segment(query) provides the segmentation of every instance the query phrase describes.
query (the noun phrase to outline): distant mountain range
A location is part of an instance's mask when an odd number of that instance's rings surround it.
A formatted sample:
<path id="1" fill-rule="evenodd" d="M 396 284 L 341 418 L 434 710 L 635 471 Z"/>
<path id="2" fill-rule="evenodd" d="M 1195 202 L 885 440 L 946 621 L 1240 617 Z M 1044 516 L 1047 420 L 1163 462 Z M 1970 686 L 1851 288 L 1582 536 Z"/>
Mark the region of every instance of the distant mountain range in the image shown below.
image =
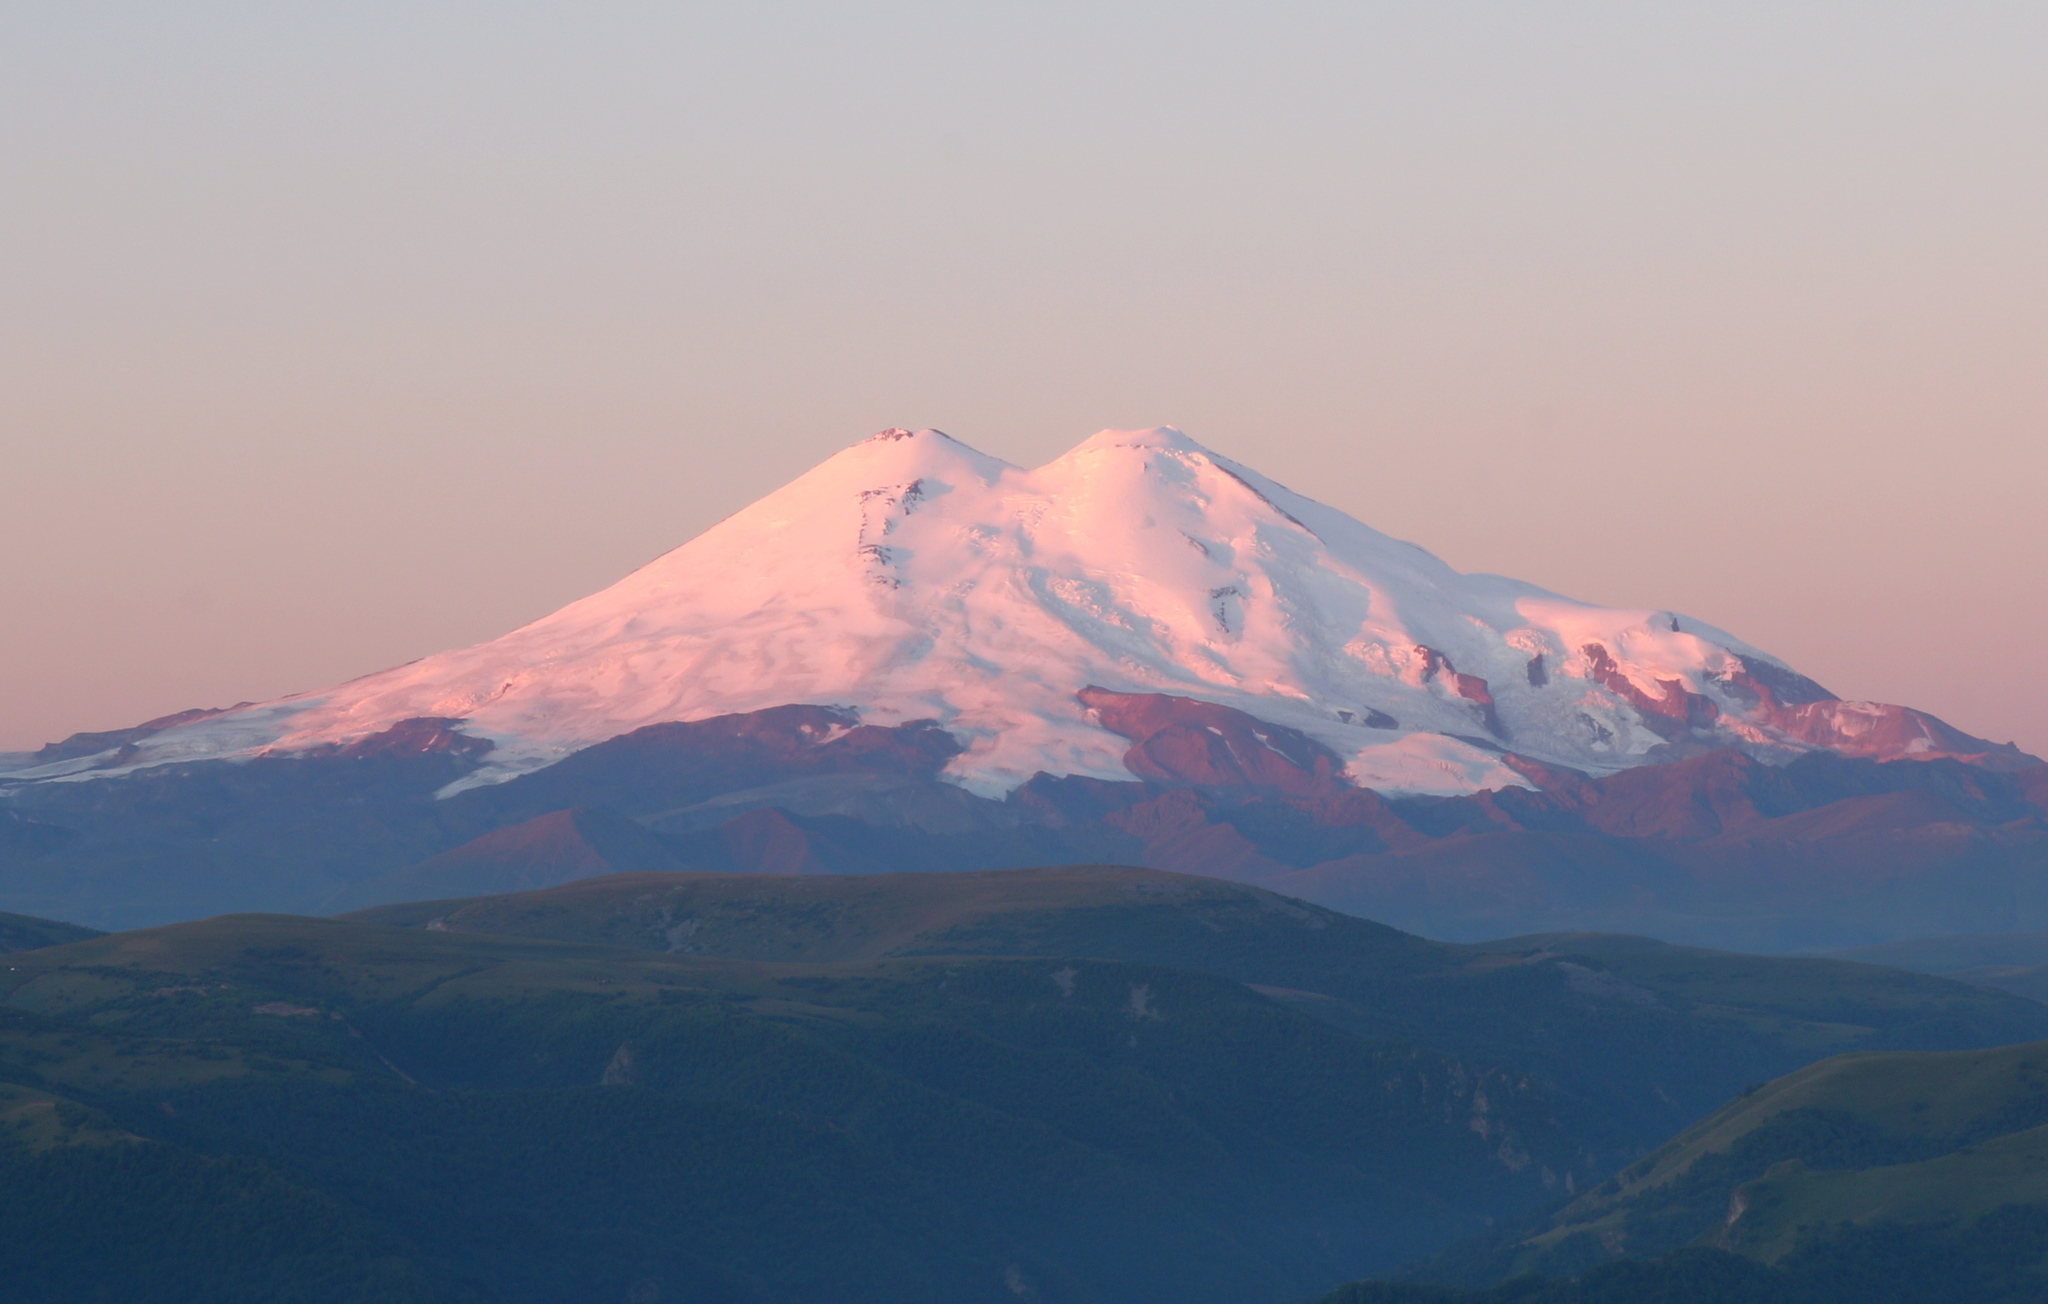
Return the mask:
<path id="1" fill-rule="evenodd" d="M 332 910 L 431 894 L 544 886 L 610 870 L 678 867 L 832 873 L 1117 861 L 1249 881 L 1444 938 L 1598 927 L 1757 950 L 1870 945 L 1917 934 L 2048 927 L 2048 765 L 1906 707 L 1842 701 L 1779 660 L 1686 615 L 1590 606 L 1503 577 L 1466 575 L 1167 430 L 1101 433 L 1049 465 L 1026 472 L 934 432 L 889 431 L 862 442 L 613 586 L 509 635 L 316 692 L 65 739 L 0 766 L 0 907 L 124 927 L 232 909 Z"/>

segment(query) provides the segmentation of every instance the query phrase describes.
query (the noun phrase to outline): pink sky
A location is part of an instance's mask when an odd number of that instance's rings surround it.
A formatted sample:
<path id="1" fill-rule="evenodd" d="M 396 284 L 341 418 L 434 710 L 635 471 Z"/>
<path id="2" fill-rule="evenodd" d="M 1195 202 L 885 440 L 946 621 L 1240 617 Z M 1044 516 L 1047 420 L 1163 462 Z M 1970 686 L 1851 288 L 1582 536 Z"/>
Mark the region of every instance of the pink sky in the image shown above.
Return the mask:
<path id="1" fill-rule="evenodd" d="M 884 5 L 853 24 L 825 5 L 730 13 L 619 8 L 600 21 L 533 4 L 462 17 L 373 4 L 326 16 L 180 5 L 0 14 L 0 166 L 11 179 L 0 233 L 0 749 L 328 683 L 502 631 L 605 584 L 877 427 L 935 425 L 1011 462 L 1041 463 L 1100 427 L 1167 424 L 1467 569 L 1503 571 L 1588 600 L 1684 610 L 1778 654 L 1844 696 L 1900 701 L 2048 754 L 2048 385 L 2048 169 L 2048 10 L 1996 7 L 1741 6 L 1415 5 L 1234 11 L 1121 5 L 980 11 Z"/>

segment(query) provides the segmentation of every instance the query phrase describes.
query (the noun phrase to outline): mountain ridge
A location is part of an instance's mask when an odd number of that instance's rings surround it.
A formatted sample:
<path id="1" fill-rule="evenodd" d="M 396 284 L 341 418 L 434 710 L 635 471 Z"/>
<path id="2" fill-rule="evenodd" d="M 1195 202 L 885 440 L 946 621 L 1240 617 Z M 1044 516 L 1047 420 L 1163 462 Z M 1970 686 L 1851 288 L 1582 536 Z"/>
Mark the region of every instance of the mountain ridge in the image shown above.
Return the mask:
<path id="1" fill-rule="evenodd" d="M 48 746 L 12 782 L 62 781 L 162 764 L 342 750 L 411 720 L 441 720 L 479 750 L 480 764 L 450 790 L 505 780 L 645 726 L 812 702 L 884 728 L 928 719 L 960 743 L 942 777 L 983 796 L 1009 792 L 1039 773 L 1118 780 L 1147 776 L 1105 702 L 1152 695 L 1233 711 L 1328 752 L 1334 779 L 1387 792 L 1454 793 L 1533 785 L 1530 766 L 1608 773 L 1724 746 L 1777 762 L 1816 750 L 1889 760 L 1953 756 L 2008 769 L 2034 761 L 1906 707 L 1842 701 L 1807 677 L 1725 632 L 1673 612 L 1601 608 L 1500 576 L 1460 574 L 1418 546 L 1391 539 L 1169 429 L 1101 432 L 1047 465 L 1027 472 L 934 431 L 891 430 L 856 444 L 608 588 L 500 638 L 278 701 L 180 715 Z"/>
<path id="2" fill-rule="evenodd" d="M 1354 1034 L 1434 1045 L 1483 1063 L 1512 1063 L 1565 1088 L 1562 1099 L 1592 1102 L 1588 1135 L 1627 1123 L 1630 1143 L 1655 1143 L 1667 1127 L 1704 1113 L 1746 1085 L 1824 1055 L 1855 1048 L 1980 1045 L 2048 1028 L 2048 1008 L 2008 994 L 1861 964 L 1804 957 L 1766 957 L 1673 946 L 1647 938 L 1582 933 L 1513 938 L 1472 946 L 1433 941 L 1252 885 L 1128 866 L 1072 865 L 1037 869 L 835 875 L 651 872 L 604 875 L 545 889 L 370 908 L 339 917 L 347 922 L 755 963 L 880 963 L 931 957 L 1090 958 L 1211 973 L 1251 985 L 1273 1000 Z"/>
<path id="3" fill-rule="evenodd" d="M 1827 950 L 1925 933 L 2048 927 L 2048 766 L 1907 708 L 1849 701 L 1727 633 L 1670 612 L 1597 607 L 1501 576 L 1467 575 L 1164 427 L 1101 433 L 1039 469 L 1015 468 L 935 431 L 890 431 L 860 442 L 608 588 L 509 634 L 312 693 L 78 736 L 0 764 L 0 908 L 121 927 L 245 909 L 316 911 L 557 882 L 606 869 L 675 867 L 834 873 L 1126 862 L 1253 882 L 1445 939 L 1593 928 L 1752 950 Z M 609 856 L 577 830 L 595 819 L 640 851 Z"/>

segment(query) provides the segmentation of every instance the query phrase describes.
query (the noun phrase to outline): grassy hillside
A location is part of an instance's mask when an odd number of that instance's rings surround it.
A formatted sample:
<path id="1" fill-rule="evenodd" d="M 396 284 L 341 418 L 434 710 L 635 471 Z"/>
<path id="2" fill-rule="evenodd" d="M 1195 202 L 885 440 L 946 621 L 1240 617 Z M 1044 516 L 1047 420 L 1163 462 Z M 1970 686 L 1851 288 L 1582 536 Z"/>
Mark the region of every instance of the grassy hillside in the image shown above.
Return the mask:
<path id="1" fill-rule="evenodd" d="M 875 1301 L 1242 1301 L 1298 1299 L 1542 1197 L 1543 1176 L 1582 1161 L 1554 1101 L 1525 1075 L 1340 1031 L 1224 978 L 1150 965 L 1086 959 L 943 958 L 780 964 L 280 916 L 233 916 L 21 953 L 0 969 L 0 1111 L 24 1124 L 0 1141 L 4 1181 L 91 1226 L 134 1225 L 110 1261 L 94 1261 L 74 1235 L 44 1244 L 33 1216 L 0 1225 L 11 1300 L 266 1298 L 263 1285 L 303 1273 L 308 1299 Z M 119 1293 L 152 1255 L 187 1266 L 138 1295 Z M 237 1227 L 247 1230 L 246 1254 L 221 1249 Z M 294 1234 L 331 1225 L 332 1243 Z"/>
<path id="2" fill-rule="evenodd" d="M 77 941 L 101 935 L 99 931 L 79 925 L 22 915 L 0 912 L 0 953 L 29 950 Z"/>
<path id="3" fill-rule="evenodd" d="M 1496 1238 L 1490 1248 L 1448 1260 L 1442 1271 L 1470 1279 L 1497 1278 L 1524 1271 L 1570 1274 L 1619 1255 L 1652 1256 L 1688 1246 L 1729 1251 L 1753 1260 L 1795 1268 L 1828 1256 L 1830 1247 L 1862 1234 L 1918 1237 L 1931 1253 L 1975 1236 L 2023 1251 L 2021 1264 L 2048 1267 L 2048 1042 L 1963 1052 L 1847 1055 L 1821 1062 L 1746 1094 L 1555 1214 Z M 2042 1276 L 2037 1297 L 2048 1297 L 2048 1276 Z"/>
<path id="4" fill-rule="evenodd" d="M 135 1301 L 139 1304 L 263 1304 L 283 1297 L 321 1304 L 376 1300 L 410 1304 L 482 1304 L 482 1299 L 365 1211 L 263 1163 L 177 1143 L 173 1101 L 301 1084 L 330 1089 L 353 1081 L 350 1070 L 231 1041 L 131 1036 L 0 1009 L 0 1274 L 9 1301 Z M 154 1117 L 138 1104 L 144 1098 L 158 1103 Z"/>
<path id="5" fill-rule="evenodd" d="M 1056 869 L 846 876 L 668 873 L 614 875 L 532 892 L 372 909 L 347 918 L 410 927 L 640 948 L 670 954 L 765 960 L 844 962 L 924 955 L 1084 956 L 1202 971 L 1255 985 L 1275 1001 L 1361 1036 L 1408 1040 L 1476 1061 L 1516 1065 L 1555 1088 L 1573 1126 L 1602 1161 L 1553 1175 L 1563 1188 L 1633 1158 L 1743 1089 L 1829 1055 L 1851 1050 L 1968 1047 L 2048 1036 L 2048 1006 L 1942 979 L 1832 960 L 1745 956 L 1600 934 L 1547 935 L 1474 946 L 1445 945 L 1242 884 L 1128 867 L 1075 866 Z"/>
<path id="6" fill-rule="evenodd" d="M 1592 1185 L 1744 1087 L 1843 1048 L 1974 1044 L 2048 1034 L 2048 1006 L 1939 979 L 1843 962 L 1737 956 L 1601 935 L 1532 936 L 1481 947 L 1442 945 L 1245 886 L 1141 869 L 1079 869 L 837 878 L 661 873 L 619 875 L 531 893 L 376 909 L 346 920 L 239 914 L 5 956 L 0 985 L 0 1185 L 122 1245 L 97 1258 L 28 1217 L 0 1224 L 0 1261 L 23 1301 L 261 1299 L 290 1279 L 311 1299 L 549 1304 L 577 1301 L 1276 1303 L 1400 1265 Z M 1651 1210 L 1642 1225 L 1674 1244 L 1708 1193 Z M 1562 1264 L 1605 1228 L 1560 1249 L 1512 1250 L 1542 1267 Z M 1938 1160 L 1952 1148 L 1880 1152 L 1885 1165 Z"/>

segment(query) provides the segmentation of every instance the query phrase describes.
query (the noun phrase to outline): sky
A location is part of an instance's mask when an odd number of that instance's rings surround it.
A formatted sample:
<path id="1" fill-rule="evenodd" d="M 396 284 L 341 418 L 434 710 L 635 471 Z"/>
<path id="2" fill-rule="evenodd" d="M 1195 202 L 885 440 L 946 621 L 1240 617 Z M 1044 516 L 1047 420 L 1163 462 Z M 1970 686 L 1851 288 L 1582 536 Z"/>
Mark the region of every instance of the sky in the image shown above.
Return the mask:
<path id="1" fill-rule="evenodd" d="M 1348 3 L 716 4 L 357 3 L 345 6 L 78 2 L 0 8 L 0 750 L 324 685 L 503 632 L 608 583 L 877 428 L 935 426 L 1010 462 L 1042 464 L 1099 428 L 1166 425 L 1468 570 L 1507 573 L 1589 601 L 1684 611 L 1776 654 L 1846 697 L 1902 702 L 2048 755 L 2048 95 L 2048 7 L 2035 3 Z"/>

